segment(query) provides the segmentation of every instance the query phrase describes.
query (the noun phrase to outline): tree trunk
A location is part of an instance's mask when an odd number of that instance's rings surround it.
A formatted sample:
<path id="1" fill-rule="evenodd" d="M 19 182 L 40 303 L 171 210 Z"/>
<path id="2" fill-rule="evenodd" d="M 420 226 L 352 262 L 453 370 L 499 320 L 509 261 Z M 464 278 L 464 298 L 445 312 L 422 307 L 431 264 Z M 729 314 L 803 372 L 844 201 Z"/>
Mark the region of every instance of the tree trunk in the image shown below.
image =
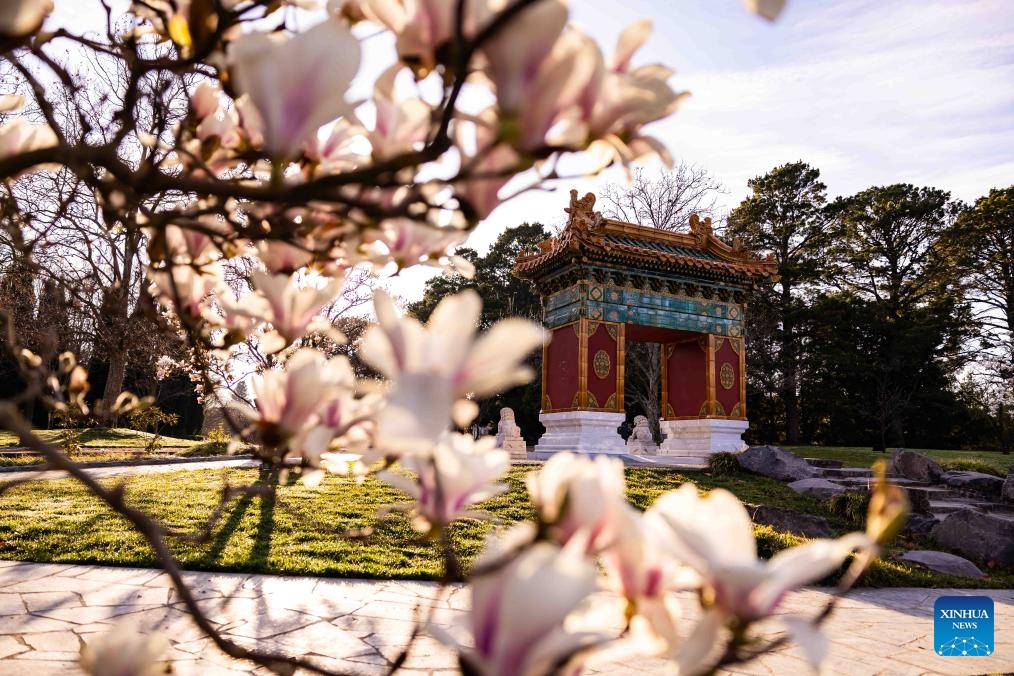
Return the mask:
<path id="1" fill-rule="evenodd" d="M 783 285 L 781 303 L 782 323 L 781 348 L 781 366 L 783 374 L 783 385 L 782 398 L 786 414 L 786 443 L 790 445 L 798 445 L 800 441 L 800 431 L 801 425 L 798 398 L 798 361 L 796 352 L 796 337 L 794 333 L 794 322 L 791 316 L 792 310 L 791 288 L 787 285 Z"/>
<path id="2" fill-rule="evenodd" d="M 114 427 L 116 422 L 116 415 L 110 410 L 122 390 L 127 362 L 126 353 L 122 350 L 115 350 L 109 356 L 109 363 L 108 372 L 102 399 L 106 422 L 110 427 Z"/>

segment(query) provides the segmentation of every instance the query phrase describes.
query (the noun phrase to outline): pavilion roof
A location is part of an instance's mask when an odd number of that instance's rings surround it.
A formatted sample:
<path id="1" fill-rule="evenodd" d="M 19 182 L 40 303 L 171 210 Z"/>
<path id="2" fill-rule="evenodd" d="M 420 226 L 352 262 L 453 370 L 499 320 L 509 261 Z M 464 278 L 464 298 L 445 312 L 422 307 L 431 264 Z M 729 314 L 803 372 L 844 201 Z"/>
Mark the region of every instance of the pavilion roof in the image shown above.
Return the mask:
<path id="1" fill-rule="evenodd" d="M 522 253 L 517 260 L 513 273 L 524 278 L 538 280 L 565 266 L 575 263 L 588 263 L 661 273 L 670 273 L 749 285 L 756 282 L 777 280 L 777 263 L 772 256 L 762 258 L 744 247 L 739 237 L 728 244 L 714 234 L 710 218 L 701 219 L 695 214 L 689 219 L 689 232 L 672 232 L 606 218 L 593 210 L 595 197 L 591 192 L 579 200 L 576 190 L 571 190 L 571 205 L 565 209 L 570 217 L 561 235 L 542 241 L 537 251 Z"/>

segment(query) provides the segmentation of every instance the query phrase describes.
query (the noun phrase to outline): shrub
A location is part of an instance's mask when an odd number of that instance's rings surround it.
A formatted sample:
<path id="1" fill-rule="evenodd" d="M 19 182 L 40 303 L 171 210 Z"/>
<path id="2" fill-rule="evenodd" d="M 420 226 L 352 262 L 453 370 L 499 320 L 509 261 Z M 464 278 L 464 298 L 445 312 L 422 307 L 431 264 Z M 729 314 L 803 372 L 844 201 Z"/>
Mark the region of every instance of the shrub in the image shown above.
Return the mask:
<path id="1" fill-rule="evenodd" d="M 840 518 L 853 528 L 864 528 L 871 495 L 867 492 L 856 492 L 848 491 L 834 496 L 826 501 L 825 505 L 828 512 L 832 515 Z"/>
<path id="2" fill-rule="evenodd" d="M 722 452 L 711 455 L 708 462 L 709 471 L 715 476 L 723 476 L 735 474 L 742 471 L 738 461 L 738 454 L 729 452 Z"/>
<path id="3" fill-rule="evenodd" d="M 939 463 L 945 471 L 973 471 L 997 476 L 1002 478 L 1006 476 L 991 465 L 983 461 L 970 459 L 965 459 L 961 460 L 952 460 L 942 461 Z"/>

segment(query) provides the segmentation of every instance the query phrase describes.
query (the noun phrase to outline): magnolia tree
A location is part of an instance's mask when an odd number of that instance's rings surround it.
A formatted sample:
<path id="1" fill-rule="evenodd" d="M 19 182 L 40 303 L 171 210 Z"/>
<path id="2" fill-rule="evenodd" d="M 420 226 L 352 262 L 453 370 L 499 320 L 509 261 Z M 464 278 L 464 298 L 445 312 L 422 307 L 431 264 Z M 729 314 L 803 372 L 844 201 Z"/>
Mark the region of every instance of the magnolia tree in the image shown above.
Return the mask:
<path id="1" fill-rule="evenodd" d="M 903 494 L 881 481 L 871 503 L 868 530 L 833 540 L 815 540 L 760 561 L 747 511 L 734 496 L 719 489 L 704 497 L 687 484 L 641 513 L 626 502 L 622 464 L 559 454 L 526 479 L 537 518 L 491 535 L 483 553 L 466 569 L 457 558 L 447 527 L 501 490 L 509 456 L 487 439 L 457 433 L 477 416 L 477 400 L 531 379 L 523 359 L 547 339 L 541 327 L 523 319 L 505 320 L 476 336 L 481 301 L 472 291 L 443 299 L 426 326 L 400 315 L 383 291 L 372 297 L 378 323 L 362 336 L 358 356 L 384 378 L 382 386 L 357 380 L 346 356 L 327 357 L 319 339 L 342 340 L 325 316 L 352 276 L 390 273 L 415 264 L 468 270 L 452 252 L 473 226 L 506 198 L 562 178 L 561 159 L 576 154 L 585 173 L 667 152 L 643 127 L 674 112 L 683 95 L 668 84 L 673 71 L 661 65 L 633 66 L 634 54 L 650 35 L 647 20 L 626 27 L 609 57 L 589 36 L 570 24 L 564 0 L 360 0 L 314 8 L 298 0 L 149 0 L 133 2 L 124 18 L 104 4 L 104 33 L 82 34 L 47 23 L 49 0 L 17 0 L 0 5 L 0 37 L 9 92 L 1 99 L 0 174 L 10 184 L 39 172 L 56 172 L 88 186 L 108 225 L 144 236 L 148 285 L 163 326 L 184 345 L 192 372 L 210 398 L 228 382 L 222 368 L 241 351 L 256 349 L 263 363 L 250 409 L 227 417 L 234 440 L 253 448 L 270 478 L 249 486 L 228 486 L 203 535 L 212 532 L 227 502 L 241 494 L 270 494 L 282 472 L 296 471 L 311 485 L 329 472 L 358 478 L 372 473 L 409 494 L 411 518 L 421 534 L 443 543 L 446 584 L 466 581 L 472 592 L 465 638 L 425 627 L 456 650 L 466 673 L 515 675 L 573 671 L 591 656 L 663 655 L 690 674 L 749 659 L 774 646 L 751 641 L 751 626 L 774 612 L 786 591 L 822 578 L 853 558 L 840 586 L 846 591 L 905 515 Z M 37 354 L 6 332 L 28 388 L 0 406 L 0 423 L 84 485 L 144 535 L 197 623 L 224 652 L 278 671 L 332 672 L 305 659 L 237 645 L 217 632 L 189 591 L 168 546 L 173 537 L 202 537 L 168 530 L 34 435 L 18 407 L 38 399 L 69 415 L 87 408 L 88 374 L 72 354 Z M 155 640 L 123 630 L 89 646 L 81 662 L 93 674 L 156 672 L 161 658 Z M 824 654 L 819 628 L 834 601 L 813 618 L 786 618 L 787 627 L 815 664 Z M 96 84 L 76 65 L 83 55 L 123 73 L 110 96 L 83 97 Z M 5 202 L 4 229 L 29 254 L 31 214 L 13 198 Z M 671 591 L 697 589 L 702 613 L 693 627 L 681 627 Z M 359 72 L 379 65 L 372 94 L 361 100 L 349 90 Z M 89 109 L 55 108 L 46 94 L 56 87 Z M 125 393 L 104 407 L 116 414 L 146 404 Z M 236 269 L 248 270 L 246 293 L 227 279 Z M 746 5 L 770 16 L 781 4 L 755 1 Z"/>

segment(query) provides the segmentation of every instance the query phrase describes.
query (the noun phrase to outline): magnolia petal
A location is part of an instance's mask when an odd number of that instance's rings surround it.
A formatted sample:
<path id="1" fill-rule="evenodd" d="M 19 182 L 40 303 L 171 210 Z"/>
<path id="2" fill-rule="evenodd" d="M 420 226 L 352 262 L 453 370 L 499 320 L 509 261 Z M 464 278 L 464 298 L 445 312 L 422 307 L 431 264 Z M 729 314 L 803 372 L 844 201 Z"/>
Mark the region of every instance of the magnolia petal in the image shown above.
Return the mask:
<path id="1" fill-rule="evenodd" d="M 467 427 L 479 415 L 479 407 L 476 401 L 461 399 L 454 402 L 452 410 L 452 419 L 455 425 L 462 428 Z"/>
<path id="2" fill-rule="evenodd" d="M 0 113 L 11 113 L 20 111 L 23 108 L 25 100 L 23 96 L 17 95 L 2 95 L 0 98 Z"/>
<path id="3" fill-rule="evenodd" d="M 705 672 L 710 663 L 707 658 L 717 646 L 726 617 L 720 610 L 713 608 L 704 613 L 689 636 L 681 645 L 675 657 L 679 670 L 680 676 L 690 675 Z"/>
<path id="4" fill-rule="evenodd" d="M 771 21 L 775 21 L 786 5 L 786 0 L 743 0 L 744 7 L 749 11 L 759 15 Z"/>
<path id="5" fill-rule="evenodd" d="M 473 393 L 478 397 L 487 396 L 524 382 L 530 377 L 530 370 L 515 365 L 546 341 L 546 333 L 542 327 L 530 321 L 517 318 L 500 320 L 476 342 L 456 376 L 456 384 L 460 393 Z"/>
<path id="6" fill-rule="evenodd" d="M 829 640 L 811 620 L 799 617 L 787 616 L 783 620 L 793 639 L 801 648 L 807 660 L 816 672 L 829 652 Z"/>
<path id="7" fill-rule="evenodd" d="M 769 614 L 787 591 L 818 580 L 829 574 L 842 563 L 853 550 L 870 546 L 872 542 L 864 533 L 851 533 L 835 540 L 816 540 L 779 552 L 773 556 L 767 564 L 764 579 L 751 595 L 751 604 L 763 615 Z"/>
<path id="8" fill-rule="evenodd" d="M 629 63 L 632 56 L 651 36 L 653 25 L 649 19 L 640 19 L 624 29 L 618 40 L 611 67 L 614 72 L 626 72 L 629 68 Z"/>
<path id="9" fill-rule="evenodd" d="M 715 489 L 703 498 L 699 496 L 695 485 L 687 483 L 677 490 L 661 496 L 649 510 L 658 515 L 673 531 L 676 536 L 671 543 L 677 556 L 700 572 L 705 573 L 713 568 L 732 568 L 738 566 L 753 566 L 756 561 L 756 545 L 753 532 L 753 524 L 744 506 L 733 494 L 723 489 Z"/>

